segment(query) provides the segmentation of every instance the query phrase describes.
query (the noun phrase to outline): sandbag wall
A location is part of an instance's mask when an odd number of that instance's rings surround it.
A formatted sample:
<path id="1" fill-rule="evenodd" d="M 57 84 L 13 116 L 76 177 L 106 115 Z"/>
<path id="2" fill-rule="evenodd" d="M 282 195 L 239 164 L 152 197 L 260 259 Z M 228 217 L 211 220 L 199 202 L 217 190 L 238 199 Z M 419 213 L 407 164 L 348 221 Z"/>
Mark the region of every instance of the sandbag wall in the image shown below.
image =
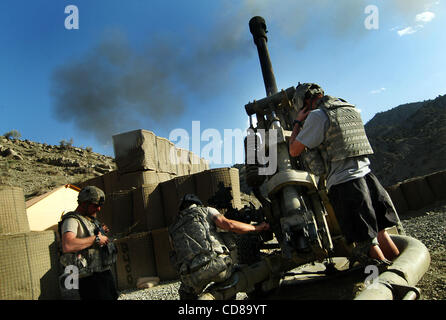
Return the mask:
<path id="1" fill-rule="evenodd" d="M 156 276 L 163 280 L 172 280 L 177 278 L 177 274 L 170 264 L 169 257 L 170 246 L 167 229 L 178 211 L 178 204 L 184 193 L 196 193 L 206 205 L 209 198 L 215 194 L 220 184 L 226 187 L 231 187 L 232 207 L 241 208 L 239 177 L 237 169 L 225 168 L 210 170 L 207 162 L 189 151 L 177 148 L 166 139 L 155 136 L 152 132 L 145 130 L 130 131 L 113 137 L 117 170 L 96 178 L 84 182 L 79 186 L 94 185 L 105 191 L 106 201 L 100 213 L 100 220 L 109 226 L 113 234 L 124 232 L 132 225 L 131 234 L 116 241 L 118 249 L 118 259 L 115 271 L 119 290 L 135 288 L 138 278 Z"/>
<path id="2" fill-rule="evenodd" d="M 21 188 L 0 185 L 0 300 L 22 300 L 55 299 L 60 298 L 60 293 L 58 280 L 59 270 L 57 243 L 54 231 L 30 232 L 25 206 L 25 199 Z"/>
<path id="3" fill-rule="evenodd" d="M 446 200 L 446 171 L 440 171 L 429 175 L 418 177 L 406 180 L 386 188 L 398 213 L 403 216 L 405 212 L 421 209 L 434 203 L 437 201 L 441 201 Z"/>

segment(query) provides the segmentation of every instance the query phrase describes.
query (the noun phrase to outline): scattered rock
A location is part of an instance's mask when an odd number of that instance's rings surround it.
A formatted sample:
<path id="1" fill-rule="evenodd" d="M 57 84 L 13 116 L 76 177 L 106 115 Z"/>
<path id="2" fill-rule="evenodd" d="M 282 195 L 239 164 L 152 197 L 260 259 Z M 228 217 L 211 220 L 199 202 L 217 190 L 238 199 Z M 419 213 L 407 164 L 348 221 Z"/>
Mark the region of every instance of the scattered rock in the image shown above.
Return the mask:
<path id="1" fill-rule="evenodd" d="M 41 194 L 42 190 L 49 190 L 54 187 L 69 183 L 75 185 L 81 182 L 103 174 L 102 172 L 107 172 L 117 169 L 112 157 L 100 155 L 94 152 L 87 152 L 80 148 L 73 147 L 62 149 L 57 146 L 24 140 L 14 139 L 17 141 L 9 140 L 0 135 L 0 162 L 1 182 L 5 184 L 17 185 L 23 188 L 26 201 L 37 194 Z M 97 164 L 100 169 L 101 173 L 93 169 Z M 11 162 L 13 160 L 20 160 L 20 165 Z"/>
<path id="2" fill-rule="evenodd" d="M 16 160 L 23 160 L 23 157 L 17 153 L 17 152 L 10 148 L 9 148 L 2 150 L 1 154 L 3 157 L 7 157 L 12 158 Z"/>
<path id="3" fill-rule="evenodd" d="M 112 171 L 113 169 L 110 165 L 101 163 L 94 165 L 94 170 L 95 170 L 100 173 L 104 174 Z"/>

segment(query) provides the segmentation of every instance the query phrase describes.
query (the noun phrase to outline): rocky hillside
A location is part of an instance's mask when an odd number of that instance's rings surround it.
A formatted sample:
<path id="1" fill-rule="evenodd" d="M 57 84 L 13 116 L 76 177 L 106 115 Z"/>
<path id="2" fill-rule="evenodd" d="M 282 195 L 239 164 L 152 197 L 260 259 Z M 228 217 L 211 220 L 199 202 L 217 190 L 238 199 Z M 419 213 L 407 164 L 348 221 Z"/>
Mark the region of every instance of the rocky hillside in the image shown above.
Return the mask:
<path id="1" fill-rule="evenodd" d="M 33 197 L 47 192 L 54 188 L 68 183 L 76 185 L 78 183 L 113 170 L 116 168 L 113 158 L 102 155 L 92 152 L 89 148 L 83 149 L 62 143 L 58 146 L 42 144 L 26 140 L 14 139 L 10 139 L 0 136 L 0 184 L 4 184 L 23 188 L 26 200 Z"/>
<path id="2" fill-rule="evenodd" d="M 402 105 L 385 112 L 379 113 L 365 125 L 366 131 L 375 153 L 370 157 L 372 170 L 382 182 L 385 187 L 412 177 L 420 176 L 446 169 L 446 94 L 433 100 Z"/>

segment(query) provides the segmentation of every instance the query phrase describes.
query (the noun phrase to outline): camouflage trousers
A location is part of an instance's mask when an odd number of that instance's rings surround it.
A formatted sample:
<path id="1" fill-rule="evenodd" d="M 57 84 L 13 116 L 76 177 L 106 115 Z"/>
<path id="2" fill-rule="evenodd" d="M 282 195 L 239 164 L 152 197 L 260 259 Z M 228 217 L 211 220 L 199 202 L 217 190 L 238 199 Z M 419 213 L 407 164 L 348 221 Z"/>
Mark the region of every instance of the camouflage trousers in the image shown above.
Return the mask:
<path id="1" fill-rule="evenodd" d="M 218 256 L 210 260 L 209 263 L 197 270 L 188 274 L 180 275 L 181 282 L 180 291 L 180 299 L 194 299 L 212 282 L 218 283 L 227 280 L 232 275 L 233 269 L 232 261 L 229 256 L 221 255 L 223 256 Z"/>

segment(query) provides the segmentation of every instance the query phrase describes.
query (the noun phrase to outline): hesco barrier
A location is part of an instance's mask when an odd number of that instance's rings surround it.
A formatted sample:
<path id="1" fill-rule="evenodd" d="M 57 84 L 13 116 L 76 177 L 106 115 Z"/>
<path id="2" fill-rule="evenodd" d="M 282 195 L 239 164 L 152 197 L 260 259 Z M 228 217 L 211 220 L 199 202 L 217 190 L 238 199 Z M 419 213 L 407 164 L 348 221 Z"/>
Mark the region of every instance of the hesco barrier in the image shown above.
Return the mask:
<path id="1" fill-rule="evenodd" d="M 152 235 L 153 245 L 155 254 L 155 258 L 157 269 L 157 274 L 159 278 L 163 281 L 168 280 L 173 280 L 179 277 L 175 269 L 171 263 L 170 258 L 170 251 L 174 249 L 171 245 L 167 228 L 161 228 L 163 229 L 152 230 Z"/>
<path id="2" fill-rule="evenodd" d="M 186 150 L 178 148 L 168 139 L 156 136 L 153 132 L 140 129 L 119 134 L 113 136 L 113 141 L 116 164 L 121 174 L 139 171 L 150 170 L 158 172 L 168 173 L 176 176 L 192 174 L 208 169 L 209 167 L 208 161 Z"/>
<path id="3" fill-rule="evenodd" d="M 0 185 L 0 234 L 10 234 L 18 233 L 29 232 L 30 230 L 28 219 L 26 211 L 25 201 L 23 191 L 21 188 Z"/>
<path id="4" fill-rule="evenodd" d="M 406 180 L 386 188 L 399 214 L 403 214 L 408 211 L 417 210 L 421 209 L 434 203 L 437 201 L 446 200 L 446 171 L 441 171 L 435 173 Z"/>
<path id="5" fill-rule="evenodd" d="M 135 288 L 138 279 L 142 277 L 157 276 L 155 257 L 152 238 L 150 232 L 131 234 L 130 236 L 117 240 L 116 242 L 118 253 L 116 265 L 117 283 L 118 289 L 121 290 Z"/>
<path id="6" fill-rule="evenodd" d="M 179 203 L 185 193 L 191 193 L 196 194 L 205 205 L 210 205 L 209 201 L 221 187 L 229 188 L 232 198 L 231 204 L 234 208 L 241 209 L 242 207 L 240 193 L 240 186 L 238 169 L 232 168 L 219 168 L 205 171 L 188 176 L 178 177 L 167 182 L 161 183 L 161 189 L 163 200 L 163 204 L 166 227 L 170 225 L 178 212 Z"/>
<path id="7" fill-rule="evenodd" d="M 134 223 L 138 222 L 133 231 L 136 232 L 161 228 L 166 225 L 163 213 L 164 211 L 161 190 L 161 186 L 158 184 L 146 184 L 148 185 L 143 185 L 133 191 L 133 219 Z"/>
<path id="8" fill-rule="evenodd" d="M 58 253 L 56 240 L 54 231 L 45 231 L 41 232 L 34 232 L 9 235 L 0 235 L 0 300 L 26 300 L 49 299 L 58 299 L 60 295 L 58 282 L 59 270 Z"/>
<path id="9" fill-rule="evenodd" d="M 240 193 L 240 186 L 239 173 L 238 169 L 234 168 L 218 168 L 204 171 L 200 173 L 194 175 L 195 183 L 197 190 L 197 195 L 204 203 L 204 204 L 208 205 L 208 201 L 219 189 L 221 183 L 223 187 L 229 187 L 233 198 L 232 205 L 234 208 L 241 209 L 242 207 Z"/>
<path id="10" fill-rule="evenodd" d="M 58 280 L 59 272 L 59 259 L 55 231 L 29 232 L 29 225 L 26 213 L 23 192 L 21 188 L 5 186 L 0 186 L 0 300 L 58 299 L 60 295 Z"/>

